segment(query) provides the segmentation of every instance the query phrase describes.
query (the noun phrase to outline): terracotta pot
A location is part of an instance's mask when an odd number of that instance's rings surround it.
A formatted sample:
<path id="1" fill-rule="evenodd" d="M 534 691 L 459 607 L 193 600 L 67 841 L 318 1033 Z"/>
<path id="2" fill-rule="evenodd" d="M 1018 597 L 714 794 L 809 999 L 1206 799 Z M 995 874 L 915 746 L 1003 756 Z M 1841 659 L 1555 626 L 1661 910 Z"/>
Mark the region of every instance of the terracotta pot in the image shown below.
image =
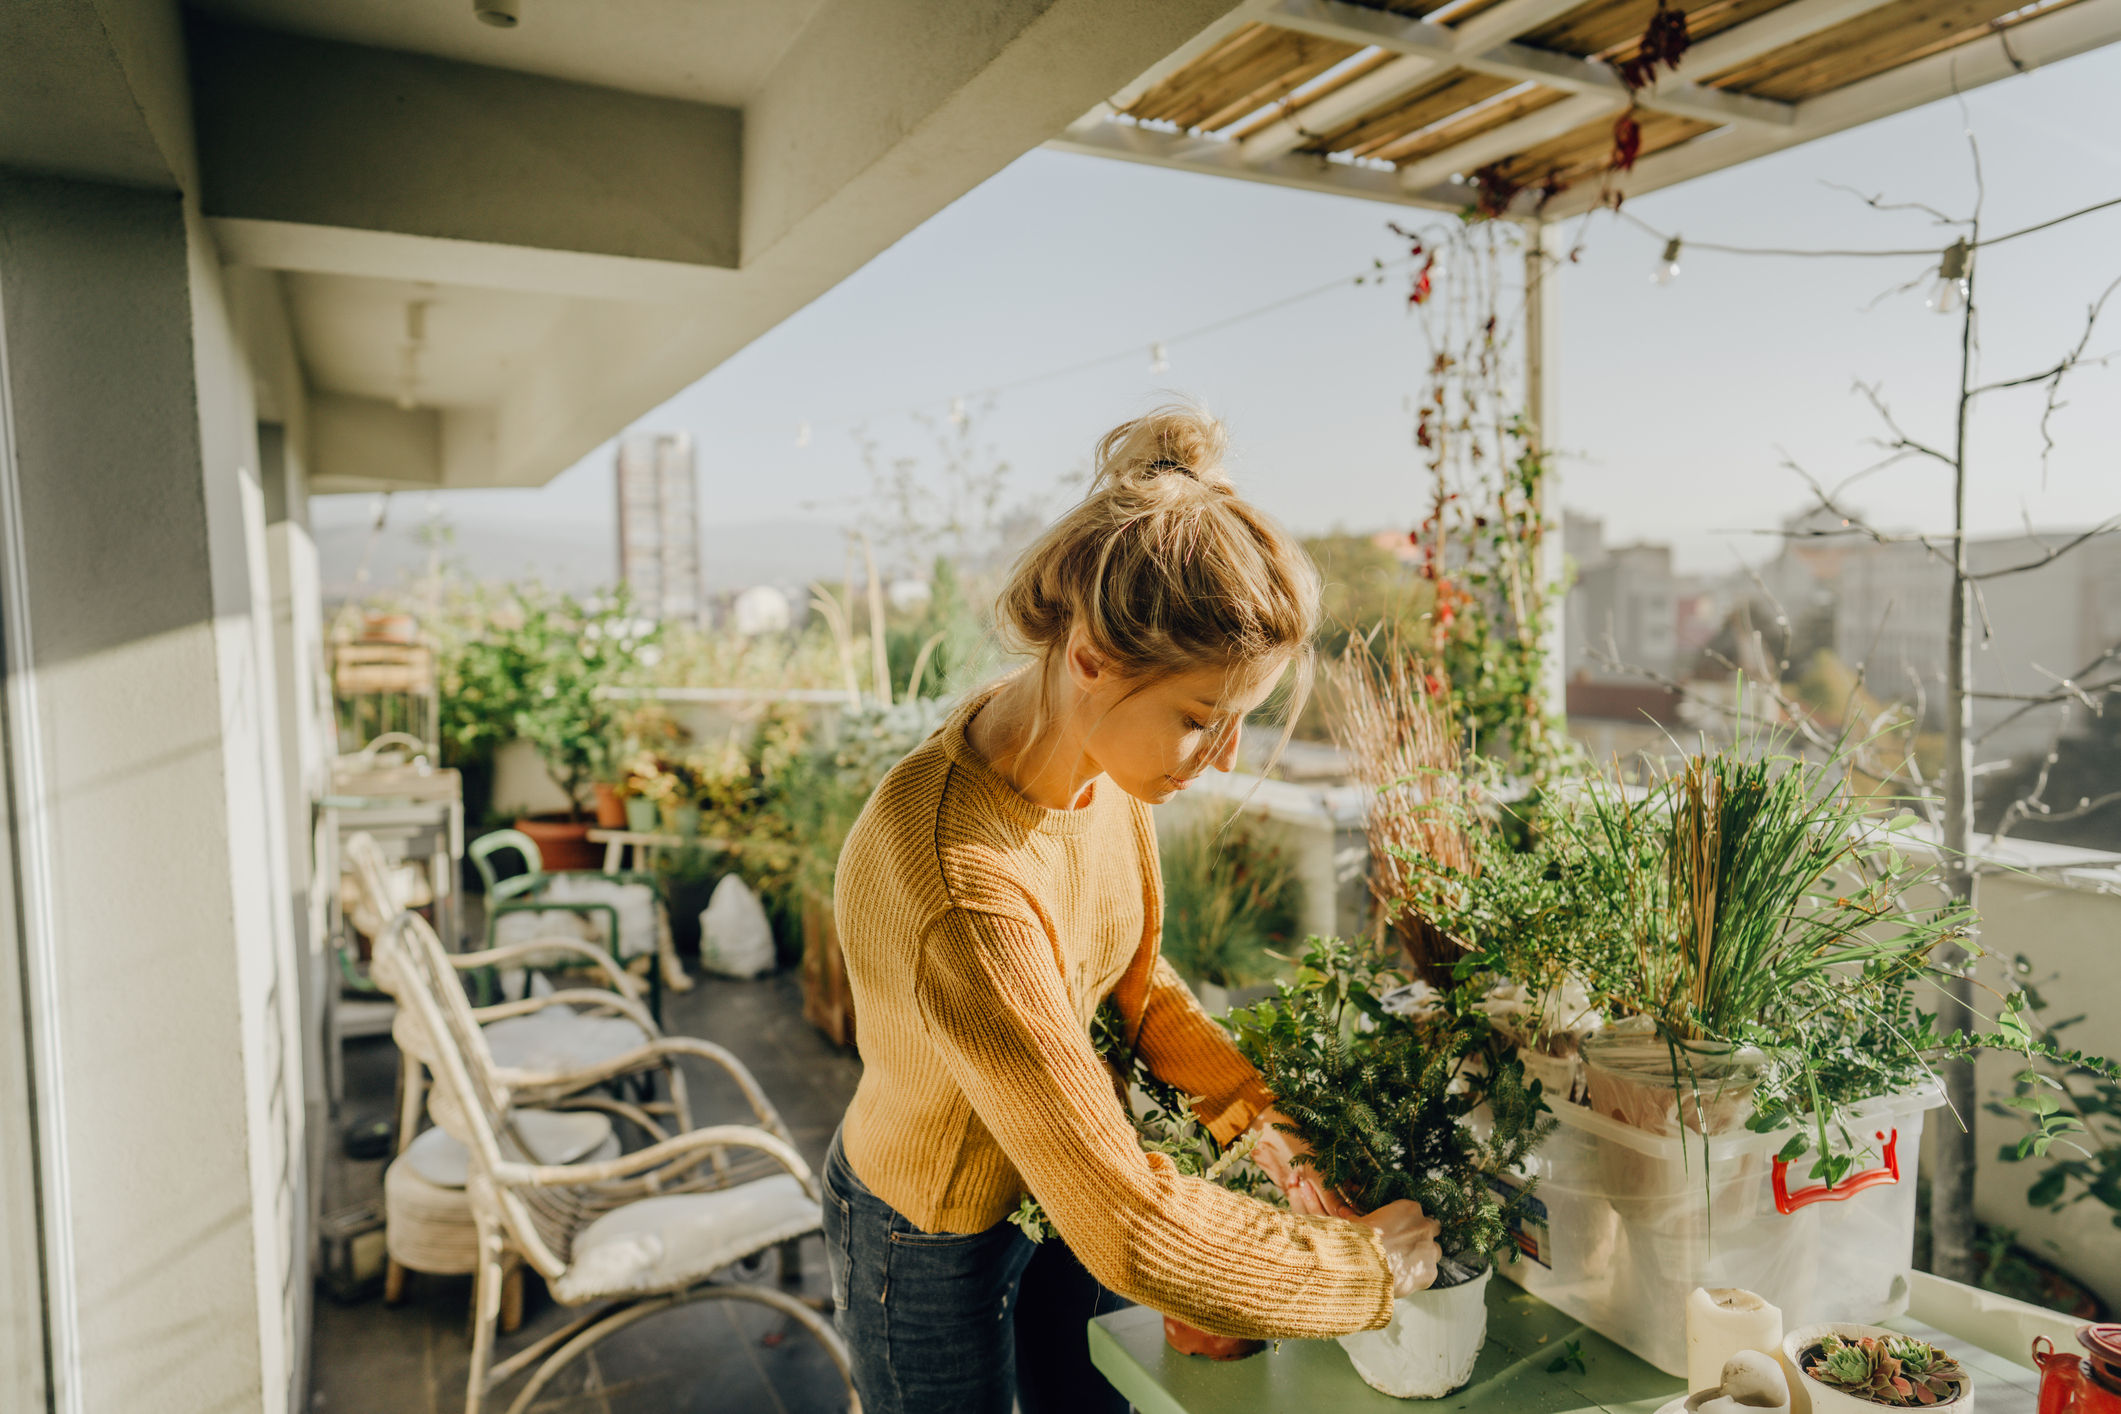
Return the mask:
<path id="1" fill-rule="evenodd" d="M 539 847 L 543 869 L 548 872 L 593 871 L 602 868 L 604 848 L 587 840 L 587 833 L 593 827 L 590 822 L 572 820 L 563 814 L 520 818 L 513 822 L 514 828 L 529 836 Z"/>
<path id="2" fill-rule="evenodd" d="M 622 829 L 626 827 L 627 819 L 626 802 L 615 786 L 598 781 L 594 786 L 596 826 L 607 829 Z"/>
<path id="3" fill-rule="evenodd" d="M 1266 1342 L 1262 1340 L 1219 1336 L 1205 1332 L 1175 1317 L 1164 1315 L 1163 1325 L 1167 1343 L 1181 1353 L 1221 1361 L 1239 1360 L 1254 1355 L 1265 1348 Z"/>

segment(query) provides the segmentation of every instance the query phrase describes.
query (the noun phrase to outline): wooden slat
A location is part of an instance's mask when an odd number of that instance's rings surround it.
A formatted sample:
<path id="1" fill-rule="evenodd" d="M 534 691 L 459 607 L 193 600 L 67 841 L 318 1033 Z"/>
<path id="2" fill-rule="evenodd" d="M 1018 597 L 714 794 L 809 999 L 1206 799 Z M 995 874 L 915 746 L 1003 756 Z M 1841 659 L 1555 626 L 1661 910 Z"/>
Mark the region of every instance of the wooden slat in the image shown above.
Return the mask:
<path id="1" fill-rule="evenodd" d="M 1603 175 L 1612 147 L 1613 119 L 1601 119 L 1504 161 L 1501 171 L 1512 180 L 1529 188 L 1556 178 L 1563 187 L 1597 182 Z M 1685 142 L 1717 125 L 1666 114 L 1638 111 L 1636 117 L 1642 132 L 1641 156 L 1645 157 Z"/>
<path id="2" fill-rule="evenodd" d="M 1795 45 L 1767 54 L 1716 79 L 1715 86 L 1786 101 L 1795 101 L 1830 92 L 1935 53 L 1989 36 L 2009 27 L 1990 23 L 2022 7 L 2022 0 L 1907 0 L 1865 14 Z M 2040 15 L 2055 13 L 2073 0 L 2039 11 Z"/>
<path id="3" fill-rule="evenodd" d="M 1551 24 L 1524 36 L 1521 41 L 1531 46 L 1579 56 L 1616 61 L 1634 56 L 1657 0 L 1597 0 L 1568 13 Z M 1687 11 L 1689 38 L 1700 40 L 1776 9 L 1787 0 L 1706 0 L 1706 4 L 1681 2 L 1679 7 Z"/>
<path id="4" fill-rule="evenodd" d="M 1299 116 L 1312 104 L 1401 57 L 1389 51 L 1380 50 L 1368 58 L 1348 65 L 1329 80 L 1321 83 L 1284 103 L 1274 110 L 1265 112 L 1227 134 L 1231 139 L 1241 141 L 1290 113 Z"/>
<path id="5" fill-rule="evenodd" d="M 1170 122 L 1187 129 L 1215 130 L 1281 98 L 1358 52 L 1357 45 L 1255 24 L 1233 35 L 1229 41 L 1173 74 L 1126 109 L 1135 118 Z"/>
<path id="6" fill-rule="evenodd" d="M 1445 150 L 1566 99 L 1568 95 L 1559 91 L 1533 87 L 1445 123 L 1412 132 L 1392 142 L 1381 144 L 1366 154 L 1399 164 L 1408 164 Z"/>
<path id="7" fill-rule="evenodd" d="M 1410 94 L 1401 102 L 1327 134 L 1304 149 L 1316 152 L 1342 152 L 1360 156 L 1376 155 L 1375 149 L 1438 123 L 1513 86 L 1509 80 L 1457 70 L 1442 72 L 1435 81 Z"/>

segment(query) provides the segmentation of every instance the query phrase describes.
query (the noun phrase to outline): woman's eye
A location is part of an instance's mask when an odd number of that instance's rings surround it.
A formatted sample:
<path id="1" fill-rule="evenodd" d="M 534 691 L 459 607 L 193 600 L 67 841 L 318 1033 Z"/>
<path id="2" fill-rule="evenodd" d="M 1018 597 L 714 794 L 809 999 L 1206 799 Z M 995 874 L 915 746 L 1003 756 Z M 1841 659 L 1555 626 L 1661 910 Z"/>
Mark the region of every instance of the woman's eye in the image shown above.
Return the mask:
<path id="1" fill-rule="evenodd" d="M 1199 721 L 1189 716 L 1184 719 L 1186 727 L 1192 732 L 1201 732 L 1207 730 L 1207 723 Z"/>

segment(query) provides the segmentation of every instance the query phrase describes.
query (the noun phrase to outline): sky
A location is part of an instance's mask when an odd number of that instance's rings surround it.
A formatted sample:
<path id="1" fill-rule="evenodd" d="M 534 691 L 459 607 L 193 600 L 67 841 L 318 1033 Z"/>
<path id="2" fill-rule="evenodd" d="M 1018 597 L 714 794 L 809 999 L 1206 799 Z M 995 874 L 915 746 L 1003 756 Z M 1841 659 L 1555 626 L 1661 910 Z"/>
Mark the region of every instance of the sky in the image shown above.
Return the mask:
<path id="1" fill-rule="evenodd" d="M 695 434 L 706 576 L 717 587 L 838 573 L 838 526 L 862 512 L 870 486 L 858 439 L 934 464 L 931 424 L 966 396 L 976 443 L 1007 463 L 1018 495 L 1057 506 L 1101 431 L 1174 395 L 1200 399 L 1230 425 L 1238 487 L 1300 533 L 1410 525 L 1423 490 L 1406 408 L 1425 348 L 1398 284 L 1355 286 L 1351 277 L 1402 250 L 1385 226 L 1437 219 L 1409 208 L 1035 149 L 635 425 Z M 1911 436 L 1948 440 L 1957 372 L 1957 324 L 1924 308 L 1924 290 L 1887 293 L 1922 274 L 1925 259 L 1780 259 L 1685 253 L 1677 282 L 1652 284 L 1659 239 L 1604 212 L 1565 227 L 1580 256 L 1561 275 L 1560 500 L 1571 511 L 1603 517 L 1607 541 L 1670 544 L 1683 571 L 1717 574 L 1773 549 L 1768 532 L 1808 499 L 1791 459 L 1830 484 L 1875 460 L 1880 425 L 1852 385 L 1877 383 Z M 2121 45 L 2001 82 L 1922 108 L 1627 202 L 1627 215 L 1697 242 L 1814 248 L 1943 248 L 1954 233 L 1920 212 L 1880 213 L 1833 184 L 1963 215 L 1976 198 L 1966 132 L 1977 134 L 1985 180 L 1984 235 L 2018 229 L 2121 193 Z M 2051 424 L 2056 449 L 2042 466 L 2039 390 L 1986 400 L 1972 431 L 1970 517 L 1978 531 L 2086 525 L 2121 511 L 2121 360 L 2077 374 Z M 446 517 L 479 570 L 602 580 L 615 560 L 611 450 L 603 448 L 541 489 L 398 495 L 389 507 L 389 543 L 430 515 Z M 2121 272 L 2121 206 L 1980 254 L 1981 373 L 1999 379 L 2050 364 L 2081 337 L 2086 309 Z M 1941 468 L 1910 465 L 1866 478 L 1847 497 L 1879 523 L 1931 529 L 1949 524 L 1949 485 Z M 313 502 L 328 584 L 349 578 L 376 501 L 347 495 Z M 1178 336 L 1330 283 L 1331 290 L 1193 338 Z M 2121 353 L 2121 294 L 2089 351 Z M 1169 367 L 1154 372 L 1150 348 L 1161 341 Z"/>

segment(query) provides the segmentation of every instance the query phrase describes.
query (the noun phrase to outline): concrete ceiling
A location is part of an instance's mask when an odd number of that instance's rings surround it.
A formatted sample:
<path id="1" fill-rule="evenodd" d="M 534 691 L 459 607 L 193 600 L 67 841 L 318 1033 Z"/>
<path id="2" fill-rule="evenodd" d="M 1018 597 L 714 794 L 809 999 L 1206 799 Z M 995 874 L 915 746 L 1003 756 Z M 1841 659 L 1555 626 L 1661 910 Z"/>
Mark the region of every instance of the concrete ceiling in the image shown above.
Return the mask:
<path id="1" fill-rule="evenodd" d="M 380 48 L 413 52 L 615 89 L 739 108 L 749 101 L 828 0 L 521 0 L 521 24 L 508 30 L 477 21 L 470 0 L 194 0 L 193 8 L 229 23 Z"/>
<path id="2" fill-rule="evenodd" d="M 1220 16 L 1224 0 L 789 0 L 747 5 L 710 0 L 524 0 L 517 28 L 481 25 L 466 0 L 198 0 L 184 12 L 198 158 L 197 199 L 225 263 L 272 274 L 314 414 L 301 436 L 315 490 L 540 484 L 704 374 Z"/>

